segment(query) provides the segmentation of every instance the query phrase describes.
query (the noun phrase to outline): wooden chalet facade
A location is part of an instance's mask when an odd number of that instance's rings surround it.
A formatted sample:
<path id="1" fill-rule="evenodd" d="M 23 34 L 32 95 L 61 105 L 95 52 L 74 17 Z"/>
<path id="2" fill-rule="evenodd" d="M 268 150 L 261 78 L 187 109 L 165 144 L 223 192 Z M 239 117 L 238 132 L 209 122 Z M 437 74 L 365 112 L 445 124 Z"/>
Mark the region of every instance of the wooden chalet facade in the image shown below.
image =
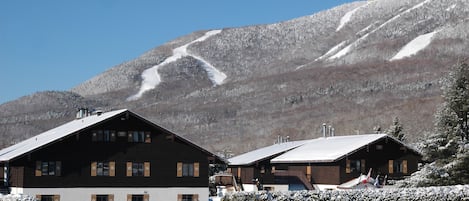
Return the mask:
<path id="1" fill-rule="evenodd" d="M 270 164 L 270 160 L 284 153 L 307 143 L 311 140 L 304 140 L 302 141 L 278 142 L 276 144 L 255 150 L 229 159 L 229 165 L 228 172 L 231 172 L 236 178 L 238 183 L 245 184 L 253 184 L 257 178 L 262 184 L 271 185 L 275 183 L 274 181 L 275 165 Z"/>
<path id="2" fill-rule="evenodd" d="M 362 174 L 367 174 L 371 168 L 373 179 L 378 175 L 383 176 L 393 179 L 399 179 L 416 171 L 418 167 L 418 163 L 421 159 L 421 155 L 417 152 L 396 139 L 384 134 L 372 134 L 368 135 L 339 136 L 315 139 L 287 151 L 282 154 L 271 157 L 264 157 L 253 163 L 232 163 L 233 159 L 242 161 L 242 155 L 229 159 L 230 162 L 229 167 L 235 176 L 239 177 L 243 181 L 250 181 L 257 178 L 264 186 L 276 190 L 289 190 L 312 189 L 320 185 L 325 185 L 336 186 L 358 177 Z M 247 152 L 245 156 L 250 155 Z"/>
<path id="3" fill-rule="evenodd" d="M 124 200 L 131 201 L 172 200 L 178 201 L 187 200 L 208 200 L 208 191 L 209 163 L 223 163 L 223 160 L 206 150 L 128 110 L 124 109 L 80 118 L 0 151 L 0 162 L 4 176 L 4 186 L 8 187 L 13 193 L 20 193 L 36 196 L 37 200 L 70 201 L 76 200 L 87 201 L 111 201 Z"/>

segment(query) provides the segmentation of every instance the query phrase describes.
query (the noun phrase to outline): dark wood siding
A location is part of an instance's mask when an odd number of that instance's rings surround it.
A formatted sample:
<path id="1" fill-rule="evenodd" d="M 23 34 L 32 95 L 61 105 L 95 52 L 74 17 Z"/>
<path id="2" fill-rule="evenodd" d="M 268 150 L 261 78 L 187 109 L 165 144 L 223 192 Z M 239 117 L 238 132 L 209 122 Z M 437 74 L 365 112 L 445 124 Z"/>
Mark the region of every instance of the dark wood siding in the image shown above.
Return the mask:
<path id="1" fill-rule="evenodd" d="M 178 138 L 167 137 L 174 134 L 154 126 L 133 115 L 127 116 L 123 114 L 122 118 L 118 117 L 70 136 L 53 144 L 31 153 L 26 157 L 19 158 L 11 163 L 12 168 L 19 167 L 24 167 L 24 187 L 137 187 L 141 186 L 156 187 L 208 187 L 208 153 Z M 143 142 L 128 142 L 128 136 L 117 136 L 114 142 L 100 142 L 92 141 L 92 130 L 112 130 L 118 132 L 136 131 L 149 131 L 151 139 L 147 139 Z M 61 161 L 61 176 L 36 176 L 36 161 Z M 91 176 L 92 161 L 112 161 L 115 167 L 114 176 Z M 199 163 L 199 177 L 177 177 L 177 162 L 192 163 Z M 136 162 L 143 163 L 148 162 L 146 176 L 136 177 L 126 177 L 126 162 Z"/>
<path id="2" fill-rule="evenodd" d="M 389 178 L 398 179 L 403 177 L 409 175 L 417 170 L 418 166 L 418 162 L 420 161 L 421 157 L 414 152 L 405 148 L 405 147 L 398 143 L 390 139 L 385 138 L 379 140 L 376 142 L 362 148 L 351 154 L 345 158 L 341 159 L 339 163 L 341 167 L 340 172 L 340 179 L 341 183 L 348 181 L 357 177 L 361 174 L 359 173 L 346 173 L 346 160 L 364 160 L 365 164 L 360 172 L 363 174 L 367 174 L 370 169 L 372 169 L 372 175 L 374 178 L 378 174 L 382 176 L 387 175 Z M 389 173 L 389 160 L 400 160 L 398 161 L 407 160 L 407 174 L 397 173 Z"/>
<path id="3" fill-rule="evenodd" d="M 22 167 L 11 167 L 10 170 L 10 186 L 15 187 L 22 187 L 24 182 L 24 168 Z"/>
<path id="4" fill-rule="evenodd" d="M 331 164 L 330 165 L 326 164 L 327 165 L 321 164 L 315 164 L 317 165 L 312 165 L 311 172 L 312 170 L 312 177 L 311 182 L 314 184 L 340 184 L 340 176 L 339 171 L 340 173 L 340 166 Z"/>
<path id="5" fill-rule="evenodd" d="M 241 179 L 242 183 L 249 184 L 251 184 L 253 179 L 254 179 L 254 167 L 244 167 L 243 169 L 242 167 L 241 174 Z"/>
<path id="6" fill-rule="evenodd" d="M 0 186 L 3 185 L 4 177 L 4 164 L 0 164 Z"/>

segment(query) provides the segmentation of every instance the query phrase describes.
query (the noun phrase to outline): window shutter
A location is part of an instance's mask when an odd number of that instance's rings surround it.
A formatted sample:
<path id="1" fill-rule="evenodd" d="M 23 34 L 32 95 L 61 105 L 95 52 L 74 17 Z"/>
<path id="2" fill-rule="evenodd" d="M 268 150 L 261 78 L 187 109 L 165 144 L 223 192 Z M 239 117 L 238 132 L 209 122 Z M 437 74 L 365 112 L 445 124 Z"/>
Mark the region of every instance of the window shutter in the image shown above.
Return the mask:
<path id="1" fill-rule="evenodd" d="M 182 194 L 178 194 L 177 199 L 177 201 L 182 201 L 183 195 Z"/>
<path id="2" fill-rule="evenodd" d="M 97 162 L 92 162 L 91 165 L 91 176 L 97 176 Z"/>
<path id="3" fill-rule="evenodd" d="M 194 177 L 199 177 L 200 176 L 199 171 L 199 169 L 200 163 L 196 162 L 195 164 L 194 162 Z"/>
<path id="4" fill-rule="evenodd" d="M 177 177 L 182 177 L 182 171 L 183 163 L 182 162 L 178 162 L 177 165 Z"/>
<path id="5" fill-rule="evenodd" d="M 132 195 L 131 194 L 127 194 L 127 201 L 132 201 Z"/>
<path id="6" fill-rule="evenodd" d="M 54 195 L 53 198 L 54 201 L 60 201 L 60 195 Z"/>
<path id="7" fill-rule="evenodd" d="M 350 160 L 347 159 L 346 162 L 346 173 L 351 173 Z"/>
<path id="8" fill-rule="evenodd" d="M 309 165 L 307 166 L 306 167 L 306 175 L 309 182 L 311 182 L 311 175 L 312 173 L 311 168 L 313 168 Z"/>
<path id="9" fill-rule="evenodd" d="M 144 162 L 144 177 L 150 177 L 150 162 Z"/>
<path id="10" fill-rule="evenodd" d="M 362 159 L 360 165 L 361 165 L 360 169 L 361 167 L 361 172 L 364 173 L 366 173 L 366 164 L 364 163 L 366 163 L 365 159 Z"/>
<path id="11" fill-rule="evenodd" d="M 126 165 L 126 176 L 128 177 L 132 176 L 132 162 L 127 162 Z"/>
<path id="12" fill-rule="evenodd" d="M 145 143 L 151 143 L 151 132 L 145 132 Z"/>
<path id="13" fill-rule="evenodd" d="M 408 169 L 407 171 L 408 167 L 407 160 L 403 160 L 402 163 L 403 169 L 403 173 L 406 174 L 408 173 Z"/>
<path id="14" fill-rule="evenodd" d="M 193 196 L 193 201 L 199 201 L 199 196 L 200 195 L 196 194 L 191 195 Z"/>
<path id="15" fill-rule="evenodd" d="M 111 177 L 115 176 L 115 161 L 110 161 L 109 164 L 109 176 L 113 176 Z"/>
<path id="16" fill-rule="evenodd" d="M 238 167 L 237 172 L 238 179 L 239 178 L 241 178 L 241 171 L 242 171 L 241 167 Z M 272 169 L 272 173 L 276 172 L 275 171 L 275 166 L 273 166 Z"/>
<path id="17" fill-rule="evenodd" d="M 109 194 L 108 197 L 108 201 L 114 201 L 114 195 L 113 194 Z"/>
<path id="18" fill-rule="evenodd" d="M 97 195 L 96 194 L 92 194 L 91 197 L 91 201 L 96 201 L 97 199 Z"/>
<path id="19" fill-rule="evenodd" d="M 149 194 L 144 194 L 143 197 L 144 197 L 144 201 L 149 201 Z"/>
<path id="20" fill-rule="evenodd" d="M 61 166 L 61 161 L 56 161 L 56 176 L 61 176 L 61 171 L 62 173 Z"/>
<path id="21" fill-rule="evenodd" d="M 36 161 L 36 163 L 35 176 L 42 176 L 42 162 L 40 161 Z"/>
<path id="22" fill-rule="evenodd" d="M 394 161 L 393 160 L 389 160 L 388 164 L 388 168 L 389 174 L 393 174 L 393 165 Z"/>

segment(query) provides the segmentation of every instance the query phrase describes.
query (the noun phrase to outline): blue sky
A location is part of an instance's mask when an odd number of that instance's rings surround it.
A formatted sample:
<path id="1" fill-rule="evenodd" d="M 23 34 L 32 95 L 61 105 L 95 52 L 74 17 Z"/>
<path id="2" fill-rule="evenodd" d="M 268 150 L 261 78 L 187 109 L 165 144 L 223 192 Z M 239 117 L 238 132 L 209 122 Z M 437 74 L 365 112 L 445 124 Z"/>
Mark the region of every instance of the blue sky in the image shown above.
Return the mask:
<path id="1" fill-rule="evenodd" d="M 135 1 L 123 0 L 1 0 L 0 8 L 0 104 L 35 92 L 49 90 L 67 90 L 116 65 L 134 58 L 151 49 L 171 40 L 198 30 L 217 29 L 221 28 L 273 23 L 307 15 L 345 3 L 353 0 L 329 0 L 325 1 L 311 0 L 296 0 L 292 1 L 278 0 L 247 0 L 225 1 L 215 0 L 183 1 L 139 0 Z"/>

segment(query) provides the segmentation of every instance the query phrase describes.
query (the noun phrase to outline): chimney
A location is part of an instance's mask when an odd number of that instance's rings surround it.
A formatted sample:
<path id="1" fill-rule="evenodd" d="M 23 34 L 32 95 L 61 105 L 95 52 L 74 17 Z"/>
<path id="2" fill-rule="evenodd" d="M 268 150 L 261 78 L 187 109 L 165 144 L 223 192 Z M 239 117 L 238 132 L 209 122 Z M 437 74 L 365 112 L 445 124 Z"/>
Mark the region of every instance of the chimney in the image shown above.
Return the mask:
<path id="1" fill-rule="evenodd" d="M 76 115 L 76 119 L 80 119 L 85 117 L 88 116 L 89 116 L 89 112 L 87 108 L 78 108 Z"/>
<path id="2" fill-rule="evenodd" d="M 326 138 L 326 133 L 327 127 L 326 123 L 323 123 L 322 126 L 323 137 Z"/>

